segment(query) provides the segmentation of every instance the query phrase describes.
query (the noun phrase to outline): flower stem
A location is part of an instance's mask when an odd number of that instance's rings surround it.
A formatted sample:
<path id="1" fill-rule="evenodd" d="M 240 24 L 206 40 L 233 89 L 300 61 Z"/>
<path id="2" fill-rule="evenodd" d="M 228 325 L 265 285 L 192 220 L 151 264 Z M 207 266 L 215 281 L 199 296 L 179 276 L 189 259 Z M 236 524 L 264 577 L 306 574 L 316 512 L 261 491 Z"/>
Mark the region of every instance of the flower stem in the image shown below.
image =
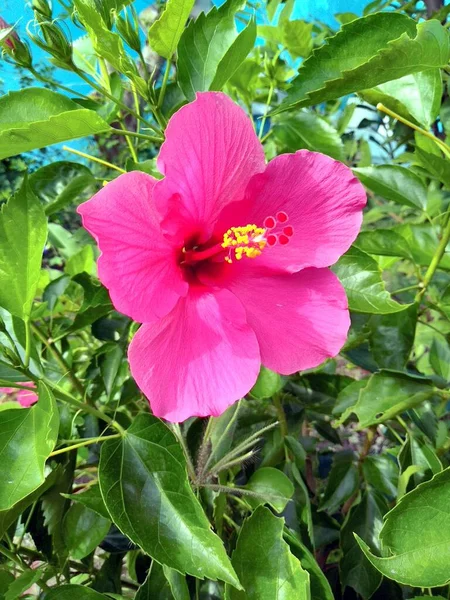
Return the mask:
<path id="1" fill-rule="evenodd" d="M 131 156 L 134 162 L 137 163 L 138 161 L 138 157 L 136 151 L 130 138 L 130 136 L 126 135 L 125 134 L 125 139 L 127 144 L 130 151 Z M 122 132 L 126 132 L 125 126 L 123 125 L 122 121 L 119 121 L 120 126 L 122 130 Z"/>
<path id="2" fill-rule="evenodd" d="M 118 129 L 112 128 L 104 132 L 106 133 L 114 133 L 119 135 L 123 135 L 154 142 L 161 143 L 165 140 L 161 137 L 147 135 L 142 133 L 129 131 L 125 129 L 120 130 Z"/>
<path id="3" fill-rule="evenodd" d="M 65 447 L 61 448 L 50 453 L 50 457 L 58 455 L 86 446 L 113 439 L 117 439 L 122 437 L 121 433 L 111 435 L 98 437 L 94 438 L 88 438 L 84 440 L 80 440 L 78 443 Z"/>
<path id="4" fill-rule="evenodd" d="M 376 107 L 378 110 L 385 113 L 391 117 L 401 122 L 416 131 L 427 137 L 435 142 L 441 149 L 446 156 L 450 159 L 450 146 L 449 146 L 430 132 L 418 126 L 412 122 L 399 115 L 385 106 L 381 103 L 378 103 Z"/>
<path id="5" fill-rule="evenodd" d="M 113 169 L 122 173 L 126 173 L 125 170 L 113 164 L 98 158 L 75 149 L 69 147 L 64 145 L 63 149 L 67 151 L 82 157 L 102 165 L 108 168 Z M 120 133 L 120 129 L 116 131 Z"/>
<path id="6" fill-rule="evenodd" d="M 425 274 L 423 281 L 417 294 L 416 295 L 415 301 L 419 302 L 425 293 L 434 275 L 445 252 L 447 244 L 449 243 L 450 237 L 450 219 L 446 224 L 439 243 L 435 253 L 429 266 Z"/>
<path id="7" fill-rule="evenodd" d="M 258 138 L 259 137 L 260 141 L 263 136 L 263 134 L 264 128 L 268 113 L 269 113 L 271 103 L 274 90 L 274 85 L 272 82 L 271 84 L 268 95 L 266 109 L 261 121 Z"/>
<path id="8" fill-rule="evenodd" d="M 162 107 L 166 91 L 169 76 L 170 72 L 171 63 L 170 59 L 167 59 L 161 87 L 158 99 L 157 108 L 161 108 Z"/>

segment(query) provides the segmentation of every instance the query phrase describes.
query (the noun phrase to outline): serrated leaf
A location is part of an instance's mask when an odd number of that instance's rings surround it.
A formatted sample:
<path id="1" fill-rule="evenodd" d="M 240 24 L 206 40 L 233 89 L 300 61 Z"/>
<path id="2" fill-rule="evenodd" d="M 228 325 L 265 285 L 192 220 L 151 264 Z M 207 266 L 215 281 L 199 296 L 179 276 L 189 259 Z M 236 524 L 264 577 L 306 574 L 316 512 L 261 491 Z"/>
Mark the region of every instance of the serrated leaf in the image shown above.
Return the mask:
<path id="1" fill-rule="evenodd" d="M 371 257 L 354 246 L 331 268 L 342 282 L 347 294 L 350 310 L 357 312 L 379 314 L 395 313 L 403 310 L 409 305 L 402 305 L 393 300 L 384 285 L 378 263 Z"/>
<path id="2" fill-rule="evenodd" d="M 33 407 L 28 409 L 3 411 L 0 423 L 0 479 L 3 483 L 0 487 L 0 511 L 7 510 L 38 488 L 45 481 L 44 472 L 45 463 L 56 443 L 59 426 L 59 415 L 56 403 L 51 392 L 44 383 L 40 383 L 38 388 L 39 400 Z"/>
<path id="3" fill-rule="evenodd" d="M 103 442 L 99 470 L 100 489 L 106 506 L 115 524 L 134 542 L 157 561 L 183 573 L 188 573 L 200 578 L 219 579 L 239 587 L 239 582 L 219 538 L 212 532 L 208 521 L 188 482 L 185 463 L 182 451 L 171 431 L 159 420 L 152 416 L 139 414 L 123 438 Z"/>
<path id="4" fill-rule="evenodd" d="M 439 113 L 442 94 L 442 77 L 439 69 L 430 69 L 421 72 L 412 74 L 380 85 L 374 88 L 360 91 L 358 95 L 375 107 L 380 102 L 394 112 L 407 119 L 422 125 L 428 130 Z"/>
<path id="5" fill-rule="evenodd" d="M 194 4 L 195 0 L 168 0 L 160 17 L 153 23 L 148 32 L 148 37 L 150 46 L 157 54 L 169 60 L 173 55 L 177 47 Z"/>
<path id="6" fill-rule="evenodd" d="M 194 100 L 196 91 L 206 91 L 211 89 L 214 81 L 218 90 L 218 82 L 222 85 L 226 82 L 225 75 L 219 73 L 219 66 L 226 70 L 224 72 L 229 78 L 245 58 L 239 51 L 235 55 L 243 59 L 232 67 L 222 62 L 238 37 L 235 21 L 235 14 L 245 6 L 245 0 L 227 0 L 220 8 L 214 7 L 206 14 L 202 12 L 196 20 L 191 22 L 182 34 L 178 47 L 178 55 L 177 64 L 179 85 L 188 100 Z"/>
<path id="7" fill-rule="evenodd" d="M 439 22 L 435 20 L 418 23 L 405 15 L 397 13 L 380 12 L 353 21 L 347 24 L 333 37 L 328 39 L 326 44 L 316 49 L 300 68 L 299 73 L 278 111 L 286 110 L 293 106 L 308 106 L 337 98 L 347 94 L 376 86 L 389 81 L 432 68 L 443 67 L 449 62 L 449 43 L 448 34 Z"/>
<path id="8" fill-rule="evenodd" d="M 21 153 L 61 142 L 94 134 L 108 130 L 109 126 L 96 112 L 83 108 L 78 104 L 67 97 L 47 89 L 31 87 L 8 93 L 0 98 L 0 160 Z"/>
<path id="9" fill-rule="evenodd" d="M 370 562 L 384 575 L 402 584 L 414 587 L 435 587 L 447 585 L 450 581 L 450 576 L 448 566 L 450 558 L 450 468 L 447 468 L 432 479 L 422 484 L 404 496 L 396 506 L 386 515 L 384 525 L 380 533 L 380 540 L 389 556 L 383 557 L 375 556 L 364 541 L 356 536 L 359 545 Z"/>
<path id="10" fill-rule="evenodd" d="M 425 210 L 427 202 L 427 190 L 421 178 L 408 168 L 395 165 L 380 165 L 376 166 L 357 168 L 352 170 L 358 178 L 366 187 L 385 199 L 404 205 Z"/>
<path id="11" fill-rule="evenodd" d="M 258 507 L 251 516 L 246 519 L 240 531 L 236 547 L 232 556 L 232 562 L 246 591 L 227 587 L 225 596 L 227 600 L 284 600 L 310 600 L 310 588 L 309 575 L 302 567 L 299 560 L 290 552 L 289 546 L 283 539 L 283 532 L 284 520 L 276 517 L 266 507 Z"/>
<path id="12" fill-rule="evenodd" d="M 7 309 L 13 315 L 25 319 L 29 316 L 39 280 L 43 250 L 47 236 L 47 221 L 42 206 L 31 190 L 26 177 L 20 189 L 1 207 L 0 218 L 0 305 Z"/>

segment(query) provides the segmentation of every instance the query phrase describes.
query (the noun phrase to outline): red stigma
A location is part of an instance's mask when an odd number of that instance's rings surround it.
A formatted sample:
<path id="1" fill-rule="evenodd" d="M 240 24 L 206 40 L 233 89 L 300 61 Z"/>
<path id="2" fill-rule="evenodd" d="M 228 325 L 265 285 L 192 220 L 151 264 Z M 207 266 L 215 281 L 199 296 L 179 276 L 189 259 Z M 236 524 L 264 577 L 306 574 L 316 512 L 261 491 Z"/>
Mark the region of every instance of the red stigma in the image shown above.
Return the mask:
<path id="1" fill-rule="evenodd" d="M 277 213 L 276 218 L 279 223 L 284 223 L 288 221 L 288 214 L 283 211 L 281 211 Z"/>

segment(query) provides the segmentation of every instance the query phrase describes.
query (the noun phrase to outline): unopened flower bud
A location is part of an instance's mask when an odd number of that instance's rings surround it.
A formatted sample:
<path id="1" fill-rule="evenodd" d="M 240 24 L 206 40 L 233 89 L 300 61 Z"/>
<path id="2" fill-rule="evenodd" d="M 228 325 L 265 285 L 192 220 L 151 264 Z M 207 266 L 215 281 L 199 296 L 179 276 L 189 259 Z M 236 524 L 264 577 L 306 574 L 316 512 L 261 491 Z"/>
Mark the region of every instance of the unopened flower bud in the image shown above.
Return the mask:
<path id="1" fill-rule="evenodd" d="M 20 39 L 17 34 L 14 30 L 14 26 L 10 26 L 1 16 L 0 18 L 0 44 L 7 47 L 12 50 L 14 50 L 16 42 Z"/>
<path id="2" fill-rule="evenodd" d="M 47 19 L 51 19 L 52 17 L 52 8 L 48 1 L 46 0 L 32 0 L 32 9 L 37 12 L 45 18 Z"/>
<path id="3" fill-rule="evenodd" d="M 3 53 L 10 57 L 15 63 L 22 67 L 29 68 L 32 64 L 32 59 L 30 50 L 28 45 L 20 39 L 18 35 L 14 30 L 14 26 L 10 26 L 4 19 L 0 17 L 0 47 L 3 51 Z"/>
<path id="4" fill-rule="evenodd" d="M 71 43 L 61 27 L 56 21 L 49 21 L 42 17 L 39 13 L 35 13 L 37 22 L 40 29 L 41 36 L 33 35 L 28 28 L 28 33 L 33 41 L 41 48 L 53 56 L 57 65 L 65 69 L 72 64 L 72 47 Z"/>
<path id="5" fill-rule="evenodd" d="M 131 18 L 127 11 L 124 17 L 116 13 L 115 22 L 118 31 L 124 40 L 131 48 L 137 52 L 140 52 L 141 44 L 139 37 L 139 26 L 137 17 L 133 9 Z"/>

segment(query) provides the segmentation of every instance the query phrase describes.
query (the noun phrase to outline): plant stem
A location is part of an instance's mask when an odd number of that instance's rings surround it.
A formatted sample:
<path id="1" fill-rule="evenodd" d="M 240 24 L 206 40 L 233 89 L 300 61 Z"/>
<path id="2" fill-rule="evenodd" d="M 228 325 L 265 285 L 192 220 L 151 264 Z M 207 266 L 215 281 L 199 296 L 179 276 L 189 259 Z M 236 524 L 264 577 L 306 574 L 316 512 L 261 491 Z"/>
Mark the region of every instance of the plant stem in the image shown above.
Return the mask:
<path id="1" fill-rule="evenodd" d="M 28 316 L 24 321 L 25 325 L 25 354 L 23 364 L 26 370 L 28 368 L 30 360 L 31 350 L 31 339 L 30 320 Z"/>
<path id="2" fill-rule="evenodd" d="M 167 59 L 161 87 L 158 99 L 157 108 L 161 108 L 162 107 L 166 91 L 169 75 L 170 74 L 171 60 Z"/>
<path id="3" fill-rule="evenodd" d="M 273 397 L 273 402 L 277 412 L 278 419 L 280 424 L 280 431 L 283 438 L 288 435 L 288 426 L 286 417 L 284 409 L 282 405 L 281 398 L 281 393 L 276 393 Z"/>
<path id="4" fill-rule="evenodd" d="M 382 103 L 378 103 L 376 107 L 379 111 L 383 112 L 401 122 L 416 131 L 427 137 L 432 140 L 438 145 L 439 145 L 444 154 L 450 159 L 450 147 L 430 132 L 425 130 L 417 125 L 394 112 L 387 108 Z"/>
<path id="5" fill-rule="evenodd" d="M 229 433 L 233 425 L 237 418 L 241 405 L 241 401 L 239 401 L 235 411 L 220 437 L 216 442 L 216 449 L 219 448 L 222 442 Z M 207 473 L 209 467 L 215 455 L 215 449 L 213 448 L 207 461 L 206 462 L 202 472 L 198 475 L 201 480 L 206 472 Z"/>
<path id="6" fill-rule="evenodd" d="M 96 102 L 95 98 L 90 98 L 82 93 L 67 87 L 60 83 L 53 80 L 47 78 L 41 75 L 32 67 L 28 69 L 36 79 L 44 83 L 48 83 L 50 85 L 58 88 L 66 92 L 77 96 L 85 100 L 90 101 Z"/>
<path id="7" fill-rule="evenodd" d="M 117 433 L 119 434 L 115 434 L 106 436 L 102 436 L 95 438 L 88 438 L 84 440 L 80 440 L 78 443 L 65 447 L 61 448 L 50 453 L 50 457 L 69 452 L 78 448 L 98 443 L 104 441 L 108 440 L 121 438 L 123 434 Z"/>
<path id="8" fill-rule="evenodd" d="M 266 109 L 261 121 L 259 133 L 258 137 L 259 137 L 260 141 L 263 135 L 264 128 L 268 113 L 269 113 L 271 103 L 274 90 L 274 85 L 272 82 L 271 84 L 268 95 Z"/>
<path id="9" fill-rule="evenodd" d="M 120 129 L 111 128 L 103 133 L 114 133 L 120 135 L 128 136 L 149 141 L 160 143 L 164 142 L 164 138 L 160 137 L 152 136 L 145 134 L 141 134 L 143 133 L 129 131 L 125 129 L 119 130 Z"/>
<path id="10" fill-rule="evenodd" d="M 116 170 L 122 173 L 126 173 L 125 170 L 113 164 L 98 158 L 75 149 L 69 147 L 64 145 L 63 148 L 65 150 L 72 153 L 97 163 L 101 164 L 106 167 L 112 169 Z M 121 132 L 118 129 L 117 132 Z"/>
<path id="11" fill-rule="evenodd" d="M 448 243 L 450 239 L 450 219 L 446 224 L 439 243 L 435 253 L 429 266 L 425 274 L 423 281 L 417 294 L 416 295 L 415 301 L 419 302 L 425 293 L 434 275 L 445 252 Z"/>
<path id="12" fill-rule="evenodd" d="M 186 461 L 187 469 L 190 477 L 193 482 L 197 481 L 196 480 L 196 475 L 194 466 L 191 458 L 190 453 L 180 427 L 178 423 L 172 423 L 172 430 L 179 442 L 182 448 Z"/>
<path id="13" fill-rule="evenodd" d="M 391 291 L 391 295 L 395 295 L 401 293 L 415 289 L 416 289 L 421 286 L 419 284 L 416 284 L 412 285 L 398 289 L 392 292 Z"/>
<path id="14" fill-rule="evenodd" d="M 131 156 L 132 156 L 134 162 L 137 163 L 138 161 L 138 157 L 135 149 L 130 138 L 130 136 L 126 135 L 125 136 L 126 142 L 129 148 Z M 120 126 L 123 132 L 127 131 L 126 130 L 122 122 L 123 121 L 119 121 Z"/>

